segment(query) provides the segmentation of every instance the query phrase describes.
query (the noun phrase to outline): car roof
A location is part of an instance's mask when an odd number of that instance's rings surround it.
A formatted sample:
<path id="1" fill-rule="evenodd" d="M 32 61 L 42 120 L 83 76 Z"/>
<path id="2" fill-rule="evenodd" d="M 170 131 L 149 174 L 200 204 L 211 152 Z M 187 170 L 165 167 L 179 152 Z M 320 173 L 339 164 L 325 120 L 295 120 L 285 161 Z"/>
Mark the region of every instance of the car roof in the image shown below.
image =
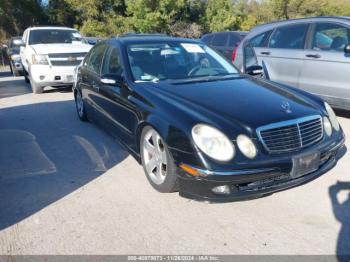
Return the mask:
<path id="1" fill-rule="evenodd" d="M 40 29 L 46 30 L 44 29 L 48 30 L 46 29 L 62 30 L 75 30 L 76 32 L 76 29 L 67 27 L 55 26 L 36 26 L 34 27 L 30 27 L 29 30 L 42 30 Z"/>
<path id="2" fill-rule="evenodd" d="M 116 43 L 127 44 L 125 45 L 132 44 L 142 43 L 169 42 L 178 42 L 199 43 L 203 43 L 199 40 L 197 40 L 185 38 L 180 38 L 163 35 L 155 34 L 145 34 L 143 35 L 139 34 L 137 35 L 126 35 L 119 37 L 117 37 L 107 40 L 107 43 L 112 43 L 110 44 Z"/>
<path id="3" fill-rule="evenodd" d="M 259 30 L 267 28 L 273 28 L 277 26 L 279 26 L 297 23 L 304 22 L 309 22 L 328 21 L 341 21 L 345 22 L 350 23 L 350 17 L 342 16 L 321 16 L 319 17 L 310 17 L 293 19 L 276 21 L 269 23 L 258 25 L 253 29 L 251 30 L 254 31 Z"/>
<path id="4" fill-rule="evenodd" d="M 239 35 L 246 34 L 244 35 L 248 34 L 248 32 L 242 31 L 221 31 L 223 32 L 218 32 L 208 33 L 203 35 L 202 38 L 205 36 L 215 35 L 220 34 L 230 33 L 230 34 L 234 33 L 232 34 L 241 34 Z"/>

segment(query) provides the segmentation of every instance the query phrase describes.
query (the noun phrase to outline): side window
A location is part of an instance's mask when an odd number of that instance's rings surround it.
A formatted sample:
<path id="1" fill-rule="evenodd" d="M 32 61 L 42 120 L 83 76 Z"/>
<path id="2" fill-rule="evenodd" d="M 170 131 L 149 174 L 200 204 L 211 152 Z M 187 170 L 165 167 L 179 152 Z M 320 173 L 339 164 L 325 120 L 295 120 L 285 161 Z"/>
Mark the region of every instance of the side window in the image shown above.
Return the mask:
<path id="1" fill-rule="evenodd" d="M 102 74 L 113 74 L 121 76 L 123 73 L 123 68 L 121 62 L 120 53 L 118 48 L 110 48 L 106 53 L 104 61 L 102 70 Z"/>
<path id="2" fill-rule="evenodd" d="M 90 54 L 90 57 L 87 63 L 87 68 L 94 72 L 98 74 L 100 73 L 100 67 L 103 56 L 105 49 L 105 45 L 99 45 L 94 47 Z"/>
<path id="3" fill-rule="evenodd" d="M 345 46 L 349 44 L 349 29 L 343 26 L 337 24 L 325 23 L 317 24 L 315 30 L 313 37 L 312 46 L 312 50 L 332 51 L 336 51 L 343 52 L 345 47 Z"/>
<path id="4" fill-rule="evenodd" d="M 272 48 L 294 49 L 303 49 L 308 28 L 309 24 L 300 24 L 298 25 L 294 25 L 281 27 L 276 29 L 271 38 L 269 43 L 269 47 Z"/>
<path id="5" fill-rule="evenodd" d="M 265 32 L 256 36 L 250 40 L 250 45 L 253 47 L 265 47 L 267 43 L 268 39 L 270 36 L 272 32 L 272 30 Z"/>
<path id="6" fill-rule="evenodd" d="M 230 34 L 229 37 L 229 42 L 228 46 L 233 47 L 239 46 L 237 45 L 239 44 L 241 40 L 240 37 L 234 34 Z"/>
<path id="7" fill-rule="evenodd" d="M 201 39 L 206 45 L 210 45 L 211 40 L 212 42 L 213 36 L 214 35 L 205 35 L 205 37 L 204 35 L 202 39 Z"/>
<path id="8" fill-rule="evenodd" d="M 229 34 L 221 34 L 223 33 L 214 35 L 214 37 L 212 43 L 213 46 L 226 46 L 228 35 Z"/>

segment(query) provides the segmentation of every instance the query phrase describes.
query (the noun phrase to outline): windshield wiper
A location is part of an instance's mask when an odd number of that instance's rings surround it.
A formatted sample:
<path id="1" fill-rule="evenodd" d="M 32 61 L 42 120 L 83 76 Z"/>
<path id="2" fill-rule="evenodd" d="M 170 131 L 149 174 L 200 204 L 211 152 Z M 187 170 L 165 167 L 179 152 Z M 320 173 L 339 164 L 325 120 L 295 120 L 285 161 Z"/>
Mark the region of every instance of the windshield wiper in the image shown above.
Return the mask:
<path id="1" fill-rule="evenodd" d="M 236 73 L 238 74 L 233 74 L 215 75 L 211 75 L 198 77 L 194 78 L 184 79 L 178 82 L 174 83 L 175 84 L 189 83 L 204 82 L 216 81 L 223 80 L 227 80 L 235 78 L 240 77 L 240 74 Z"/>

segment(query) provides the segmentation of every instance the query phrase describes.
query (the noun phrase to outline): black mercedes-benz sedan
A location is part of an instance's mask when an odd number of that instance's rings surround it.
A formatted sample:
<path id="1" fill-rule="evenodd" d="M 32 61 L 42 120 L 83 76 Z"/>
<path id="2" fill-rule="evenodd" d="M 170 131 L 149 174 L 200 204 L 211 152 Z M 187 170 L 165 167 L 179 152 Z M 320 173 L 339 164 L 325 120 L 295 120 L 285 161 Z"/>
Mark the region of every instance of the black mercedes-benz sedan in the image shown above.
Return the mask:
<path id="1" fill-rule="evenodd" d="M 205 44 L 199 41 L 155 35 L 129 35 L 100 42 L 90 51 L 77 71 L 74 93 L 78 115 L 82 121 L 90 120 L 98 124 L 116 137 L 143 166 L 146 175 L 151 185 L 160 192 L 168 192 L 179 191 L 180 195 L 201 200 L 216 201 L 229 201 L 238 199 L 262 196 L 303 184 L 320 176 L 333 168 L 344 149 L 344 134 L 331 107 L 319 98 L 300 90 L 239 73 L 237 69 Z M 256 66 L 247 72 L 258 74 L 260 69 Z"/>

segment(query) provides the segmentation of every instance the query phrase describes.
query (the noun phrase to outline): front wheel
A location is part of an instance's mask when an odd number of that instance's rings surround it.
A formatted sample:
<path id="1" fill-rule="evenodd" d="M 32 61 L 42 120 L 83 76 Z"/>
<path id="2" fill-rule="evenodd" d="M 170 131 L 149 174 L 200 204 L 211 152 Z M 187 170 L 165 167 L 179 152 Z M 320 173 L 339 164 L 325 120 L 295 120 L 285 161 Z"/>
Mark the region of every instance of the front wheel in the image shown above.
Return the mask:
<path id="1" fill-rule="evenodd" d="M 141 159 L 144 170 L 148 179 L 151 184 L 156 190 L 160 192 L 167 193 L 173 192 L 177 190 L 177 182 L 176 167 L 166 144 L 162 138 L 154 128 L 148 126 L 143 129 L 141 136 L 140 144 L 141 154 Z"/>
<path id="2" fill-rule="evenodd" d="M 30 83 L 32 90 L 34 94 L 41 94 L 43 91 L 43 87 L 39 86 L 38 84 L 34 82 L 34 79 L 33 81 L 31 77 L 30 79 Z"/>
<path id="3" fill-rule="evenodd" d="M 81 94 L 80 91 L 76 90 L 75 93 L 75 101 L 77 113 L 80 120 L 84 122 L 88 120 L 87 115 L 85 109 L 85 105 Z"/>
<path id="4" fill-rule="evenodd" d="M 24 78 L 26 83 L 30 83 L 30 82 L 27 71 L 24 69 L 23 70 Z"/>

